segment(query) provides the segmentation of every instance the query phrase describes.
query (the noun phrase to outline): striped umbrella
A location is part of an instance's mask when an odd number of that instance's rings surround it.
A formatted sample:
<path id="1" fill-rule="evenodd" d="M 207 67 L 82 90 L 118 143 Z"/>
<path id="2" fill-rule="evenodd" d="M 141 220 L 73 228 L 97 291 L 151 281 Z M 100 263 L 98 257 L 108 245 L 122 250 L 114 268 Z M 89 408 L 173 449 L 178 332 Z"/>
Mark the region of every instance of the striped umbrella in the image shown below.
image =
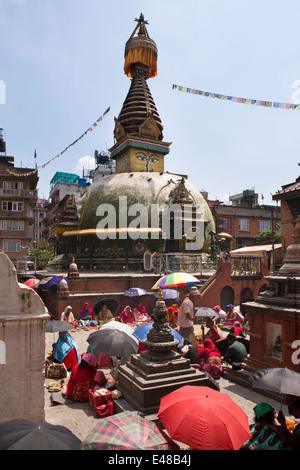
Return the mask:
<path id="1" fill-rule="evenodd" d="M 186 272 L 173 272 L 175 273 L 168 274 L 162 277 L 156 282 L 152 288 L 152 289 L 180 287 L 181 286 L 186 286 L 201 282 L 197 279 L 197 278 L 190 274 Z"/>
<path id="2" fill-rule="evenodd" d="M 130 411 L 125 411 L 100 420 L 92 431 L 81 444 L 81 450 L 143 450 L 166 450 L 170 447 L 156 426 L 151 421 L 136 414 Z"/>

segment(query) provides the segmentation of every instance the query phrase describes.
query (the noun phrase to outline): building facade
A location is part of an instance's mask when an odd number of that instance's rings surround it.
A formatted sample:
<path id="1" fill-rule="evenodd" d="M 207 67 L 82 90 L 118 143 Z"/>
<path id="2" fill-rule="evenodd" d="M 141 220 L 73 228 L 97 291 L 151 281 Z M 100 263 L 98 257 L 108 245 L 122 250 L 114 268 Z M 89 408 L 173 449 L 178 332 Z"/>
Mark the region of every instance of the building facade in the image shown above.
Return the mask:
<path id="1" fill-rule="evenodd" d="M 14 157 L 6 156 L 0 156 L 0 249 L 5 252 L 17 268 L 24 268 L 24 264 L 26 259 L 26 254 L 33 238 L 34 220 L 34 209 L 37 199 L 37 185 L 38 179 L 37 172 L 32 173 L 33 169 L 23 168 L 18 168 L 14 166 Z"/>
<path id="2" fill-rule="evenodd" d="M 210 204 L 213 206 L 212 211 L 215 219 L 217 236 L 224 233 L 230 235 L 231 242 L 229 248 L 233 250 L 248 246 L 255 244 L 255 239 L 259 236 L 262 231 L 272 230 L 280 232 L 281 223 L 280 208 L 276 206 L 260 205 L 257 204 L 257 195 L 251 190 L 245 190 L 243 193 L 230 197 L 231 205 L 225 205 L 216 200 L 216 204 Z"/>

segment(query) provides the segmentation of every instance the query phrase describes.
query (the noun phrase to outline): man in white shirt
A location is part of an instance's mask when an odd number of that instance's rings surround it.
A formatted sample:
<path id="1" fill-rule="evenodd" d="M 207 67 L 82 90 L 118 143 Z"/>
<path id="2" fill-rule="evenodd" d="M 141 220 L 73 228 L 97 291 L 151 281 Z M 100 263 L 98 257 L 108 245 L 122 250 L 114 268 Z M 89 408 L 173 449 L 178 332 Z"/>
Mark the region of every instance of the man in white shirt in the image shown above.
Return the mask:
<path id="1" fill-rule="evenodd" d="M 183 338 L 190 339 L 191 332 L 193 331 L 193 322 L 194 316 L 193 309 L 194 307 L 192 301 L 189 299 L 184 291 L 179 292 L 179 298 L 182 303 L 178 311 L 177 324 L 179 327 L 179 333 Z"/>
<path id="2" fill-rule="evenodd" d="M 218 323 L 219 320 L 224 320 L 226 317 L 226 312 L 224 310 L 223 311 L 219 305 L 217 305 L 212 309 L 217 313 L 216 317 L 213 318 L 214 323 Z"/>

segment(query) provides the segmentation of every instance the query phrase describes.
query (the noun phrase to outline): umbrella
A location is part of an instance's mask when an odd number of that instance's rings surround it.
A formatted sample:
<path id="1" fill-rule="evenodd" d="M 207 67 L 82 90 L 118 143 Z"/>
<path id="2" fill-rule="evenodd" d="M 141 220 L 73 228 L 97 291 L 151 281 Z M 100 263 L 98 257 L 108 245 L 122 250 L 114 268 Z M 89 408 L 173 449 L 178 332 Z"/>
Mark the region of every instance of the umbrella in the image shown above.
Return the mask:
<path id="1" fill-rule="evenodd" d="M 92 431 L 81 444 L 81 449 L 84 450 L 159 450 L 166 450 L 170 447 L 156 426 L 149 420 L 140 416 L 136 412 L 126 411 L 100 420 Z"/>
<path id="2" fill-rule="evenodd" d="M 70 430 L 63 426 L 57 425 L 53 425 L 44 421 L 30 421 L 23 419 L 15 419 L 2 424 L 0 424 L 0 450 L 80 450 L 80 446 L 81 442 Z"/>
<path id="3" fill-rule="evenodd" d="M 45 327 L 45 332 L 47 333 L 51 333 L 67 331 L 74 329 L 74 326 L 68 322 L 55 320 L 48 320 Z"/>
<path id="4" fill-rule="evenodd" d="M 139 288 L 130 288 L 124 292 L 124 296 L 129 297 L 135 297 L 140 296 L 147 295 L 147 291 L 145 289 Z"/>
<path id="5" fill-rule="evenodd" d="M 153 289 L 158 289 L 159 287 L 164 288 L 170 288 L 175 287 L 186 286 L 201 282 L 197 279 L 197 278 L 190 274 L 185 272 L 173 272 L 175 273 L 168 274 L 162 277 L 156 282 L 152 288 Z"/>
<path id="6" fill-rule="evenodd" d="M 147 334 L 152 327 L 153 327 L 153 323 L 148 323 L 137 327 L 134 331 L 133 336 L 137 338 L 140 342 L 146 339 L 147 338 Z M 170 327 L 169 327 L 173 334 L 174 338 L 178 340 L 179 344 L 178 343 L 178 347 L 182 347 L 183 345 L 184 338 L 175 330 Z"/>
<path id="7" fill-rule="evenodd" d="M 300 397 L 300 374 L 287 368 L 266 368 L 260 370 L 255 373 L 250 377 L 250 381 L 252 385 L 253 390 L 260 391 L 265 391 L 267 390 L 275 393 L 282 394 L 298 396 Z"/>
<path id="8" fill-rule="evenodd" d="M 115 320 L 112 320 L 101 326 L 101 330 L 108 328 L 116 329 L 127 333 L 132 335 L 134 330 L 129 325 Z"/>
<path id="9" fill-rule="evenodd" d="M 177 290 L 173 289 L 167 289 L 167 288 L 162 290 L 163 298 L 163 300 L 173 299 L 177 299 L 179 294 Z M 155 298 L 158 298 L 158 293 L 157 291 L 154 295 Z"/>
<path id="10" fill-rule="evenodd" d="M 38 284 L 40 283 L 40 279 L 35 278 L 31 278 L 27 280 L 24 282 L 24 286 L 25 285 L 32 288 Z"/>
<path id="11" fill-rule="evenodd" d="M 111 298 L 107 298 L 102 300 L 95 305 L 94 309 L 93 309 L 96 315 L 98 315 L 104 305 L 106 305 L 109 310 L 113 313 L 116 309 L 118 307 L 118 303 L 117 300 Z"/>
<path id="12" fill-rule="evenodd" d="M 63 277 L 61 276 L 53 276 L 44 286 L 50 293 L 55 295 L 57 291 L 58 286 Z M 70 286 L 69 281 L 67 278 L 64 278 L 68 285 L 68 287 Z"/>
<path id="13" fill-rule="evenodd" d="M 40 288 L 45 287 L 45 286 L 53 277 L 54 276 L 50 276 L 45 278 L 44 278 L 40 280 L 39 284 L 36 285 L 36 288 Z"/>
<path id="14" fill-rule="evenodd" d="M 242 444 L 251 437 L 247 414 L 243 411 L 229 396 L 225 394 L 205 386 L 184 386 L 165 396 L 161 400 L 158 417 L 165 427 L 172 439 L 179 441 L 199 450 L 236 450 L 240 448 Z"/>
<path id="15" fill-rule="evenodd" d="M 217 312 L 211 308 L 207 307 L 200 307 L 194 309 L 194 317 L 204 317 L 213 318 L 217 316 Z"/>
<path id="16" fill-rule="evenodd" d="M 129 356 L 137 352 L 139 345 L 138 340 L 130 333 L 112 327 L 108 327 L 109 323 L 105 327 L 101 327 L 101 329 L 94 332 L 89 335 L 87 341 L 95 352 L 101 352 L 106 354 L 109 356 L 115 356 L 122 357 Z"/>

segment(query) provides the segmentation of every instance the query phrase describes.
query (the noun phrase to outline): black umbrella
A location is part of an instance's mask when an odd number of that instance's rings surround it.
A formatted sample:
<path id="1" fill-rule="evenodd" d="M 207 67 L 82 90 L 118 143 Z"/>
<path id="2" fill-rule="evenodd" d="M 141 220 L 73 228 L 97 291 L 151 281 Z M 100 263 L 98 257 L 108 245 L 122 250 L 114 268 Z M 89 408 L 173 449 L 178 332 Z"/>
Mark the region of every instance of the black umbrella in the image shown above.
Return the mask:
<path id="1" fill-rule="evenodd" d="M 62 321 L 54 320 L 50 320 L 46 323 L 45 332 L 47 333 L 51 333 L 68 331 L 72 329 L 74 329 L 74 327 L 72 324 Z"/>
<path id="2" fill-rule="evenodd" d="M 57 425 L 53 425 L 44 421 L 30 421 L 23 419 L 15 419 L 2 424 L 0 424 L 0 450 L 80 450 L 80 446 L 81 442 L 70 430 L 63 426 Z"/>
<path id="3" fill-rule="evenodd" d="M 95 314 L 98 315 L 104 305 L 106 305 L 109 310 L 113 313 L 116 309 L 118 307 L 118 303 L 117 300 L 111 298 L 107 298 L 100 301 L 95 305 L 94 309 L 93 309 Z"/>
<path id="4" fill-rule="evenodd" d="M 197 307 L 199 308 L 194 308 L 194 317 L 213 318 L 216 316 L 217 316 L 217 312 L 211 308 L 209 307 Z"/>

